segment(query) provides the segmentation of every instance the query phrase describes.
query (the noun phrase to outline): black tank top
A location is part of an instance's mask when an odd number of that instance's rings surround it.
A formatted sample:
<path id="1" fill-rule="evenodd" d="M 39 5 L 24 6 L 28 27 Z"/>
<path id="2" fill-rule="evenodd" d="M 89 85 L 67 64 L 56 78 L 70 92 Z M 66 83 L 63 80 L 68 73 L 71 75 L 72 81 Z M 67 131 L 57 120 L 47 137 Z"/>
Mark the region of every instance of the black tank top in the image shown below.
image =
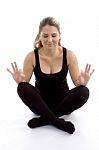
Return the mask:
<path id="1" fill-rule="evenodd" d="M 35 81 L 35 86 L 39 89 L 41 93 L 46 93 L 47 96 L 47 93 L 49 93 L 48 95 L 55 92 L 56 93 L 57 93 L 61 91 L 65 91 L 65 92 L 69 90 L 69 88 L 67 82 L 67 75 L 68 69 L 66 55 L 67 55 L 67 51 L 66 48 L 63 47 L 63 62 L 61 70 L 59 72 L 50 74 L 44 73 L 41 71 L 39 59 L 38 49 L 35 49 L 34 52 L 36 61 L 36 65 L 34 69 Z"/>

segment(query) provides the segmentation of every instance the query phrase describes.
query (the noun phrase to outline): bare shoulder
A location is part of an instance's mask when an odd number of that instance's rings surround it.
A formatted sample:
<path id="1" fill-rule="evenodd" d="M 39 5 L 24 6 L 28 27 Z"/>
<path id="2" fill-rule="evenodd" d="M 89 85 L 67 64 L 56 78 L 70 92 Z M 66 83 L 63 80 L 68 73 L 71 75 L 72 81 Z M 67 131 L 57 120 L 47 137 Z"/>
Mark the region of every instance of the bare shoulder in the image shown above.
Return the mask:
<path id="1" fill-rule="evenodd" d="M 77 60 L 75 53 L 71 50 L 67 49 L 67 61 L 68 65 L 72 63 L 70 62 L 75 62 L 73 61 Z"/>
<path id="2" fill-rule="evenodd" d="M 76 57 L 75 53 L 71 50 L 67 49 L 67 56 L 70 58 L 75 58 Z"/>
<path id="3" fill-rule="evenodd" d="M 30 59 L 34 57 L 34 51 L 30 51 L 26 56 L 27 59 L 31 58 Z"/>
<path id="4" fill-rule="evenodd" d="M 26 56 L 24 61 L 27 63 L 32 64 L 34 67 L 35 65 L 35 58 L 34 51 L 30 51 Z"/>

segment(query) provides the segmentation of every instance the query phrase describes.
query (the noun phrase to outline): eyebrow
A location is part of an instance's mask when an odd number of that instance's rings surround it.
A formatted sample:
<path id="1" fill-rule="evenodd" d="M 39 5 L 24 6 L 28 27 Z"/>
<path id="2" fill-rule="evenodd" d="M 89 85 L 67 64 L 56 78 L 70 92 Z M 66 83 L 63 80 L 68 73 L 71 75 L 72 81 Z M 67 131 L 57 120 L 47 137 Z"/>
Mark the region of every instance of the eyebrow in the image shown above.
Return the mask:
<path id="1" fill-rule="evenodd" d="M 43 33 L 43 35 L 48 35 L 48 33 Z M 58 33 L 52 33 L 52 35 L 56 35 Z"/>

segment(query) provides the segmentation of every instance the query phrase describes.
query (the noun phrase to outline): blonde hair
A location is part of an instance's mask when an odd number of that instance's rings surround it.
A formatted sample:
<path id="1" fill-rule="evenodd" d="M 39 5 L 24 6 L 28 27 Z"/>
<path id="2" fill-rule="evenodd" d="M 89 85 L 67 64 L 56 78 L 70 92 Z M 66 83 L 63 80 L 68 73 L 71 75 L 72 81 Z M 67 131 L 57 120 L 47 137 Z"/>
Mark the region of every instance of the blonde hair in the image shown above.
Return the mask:
<path id="1" fill-rule="evenodd" d="M 41 32 L 43 27 L 47 25 L 54 26 L 56 27 L 59 33 L 60 33 L 60 25 L 58 21 L 56 21 L 56 19 L 52 17 L 47 17 L 43 19 L 42 20 L 39 25 L 39 31 L 35 39 L 34 43 L 34 47 L 39 49 L 43 46 L 40 40 L 39 41 L 39 36 Z M 60 42 L 59 40 L 59 45 L 61 45 Z"/>

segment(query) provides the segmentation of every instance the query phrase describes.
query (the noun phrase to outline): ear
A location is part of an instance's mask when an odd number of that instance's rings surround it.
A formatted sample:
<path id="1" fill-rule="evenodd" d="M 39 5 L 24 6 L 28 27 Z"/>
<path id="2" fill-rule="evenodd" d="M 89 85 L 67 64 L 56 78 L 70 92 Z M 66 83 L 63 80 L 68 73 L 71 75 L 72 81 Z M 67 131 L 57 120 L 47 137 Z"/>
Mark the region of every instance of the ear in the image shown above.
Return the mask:
<path id="1" fill-rule="evenodd" d="M 61 46 L 61 38 L 60 36 L 58 45 Z"/>

